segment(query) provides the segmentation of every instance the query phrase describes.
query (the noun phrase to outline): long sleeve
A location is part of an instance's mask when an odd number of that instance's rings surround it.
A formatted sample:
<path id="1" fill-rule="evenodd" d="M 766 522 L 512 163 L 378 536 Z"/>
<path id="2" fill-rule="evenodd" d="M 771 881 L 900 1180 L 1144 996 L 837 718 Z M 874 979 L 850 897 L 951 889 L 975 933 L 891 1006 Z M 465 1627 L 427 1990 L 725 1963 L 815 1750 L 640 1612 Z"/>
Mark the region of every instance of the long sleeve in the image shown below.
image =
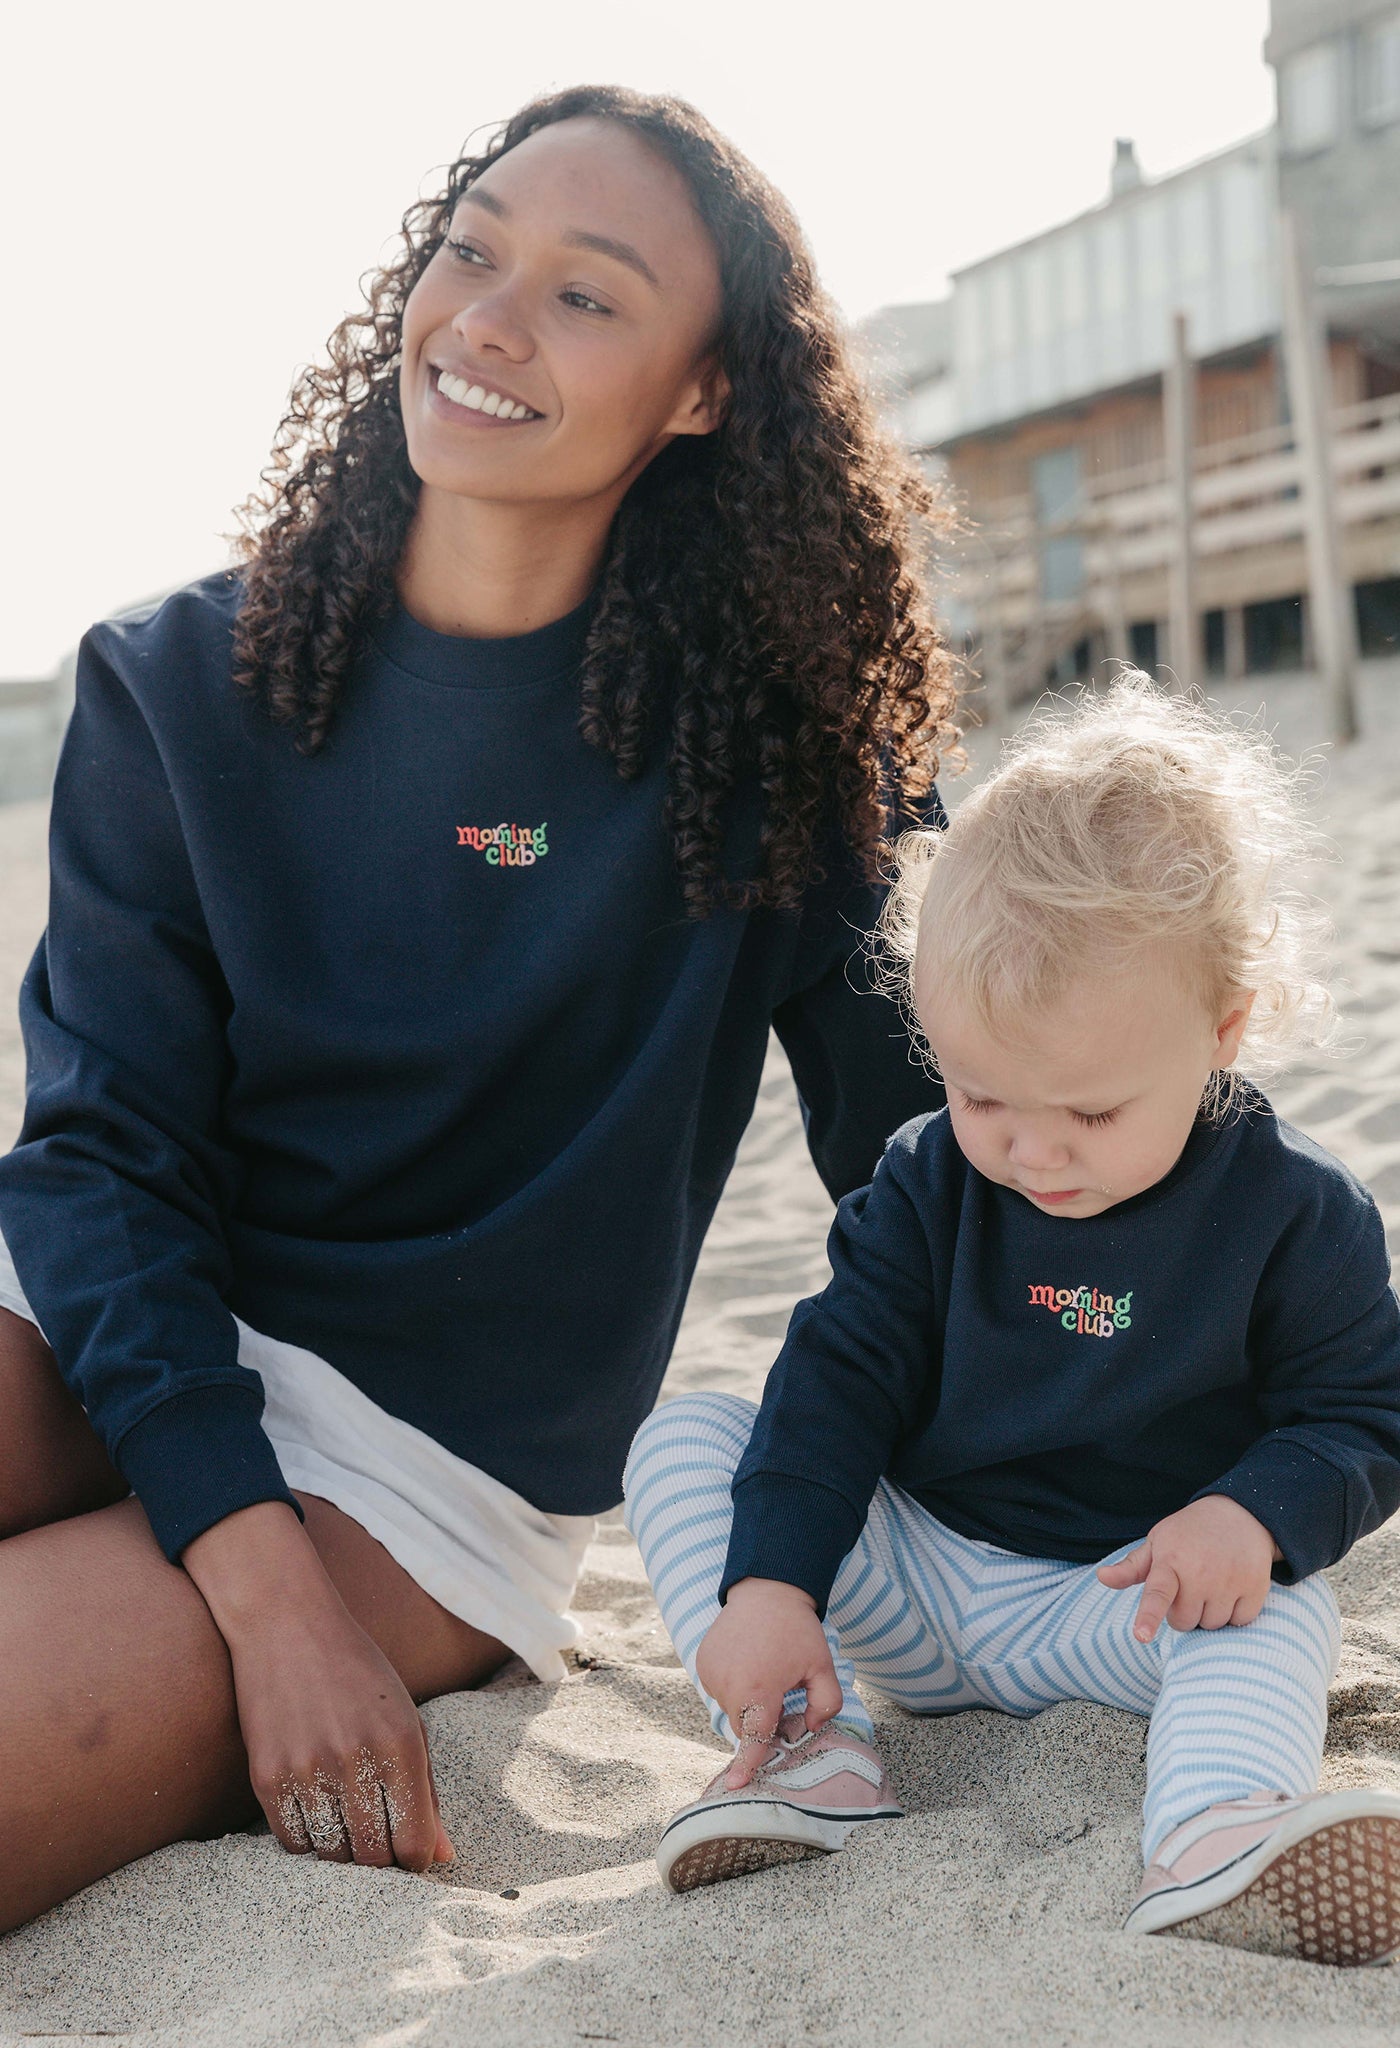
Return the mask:
<path id="1" fill-rule="evenodd" d="M 816 913 L 817 938 L 806 945 L 810 978 L 774 1012 L 773 1025 L 789 1059 L 801 1103 L 810 1153 L 824 1184 L 835 1200 L 868 1183 L 890 1134 L 912 1118 L 943 1108 L 946 1093 L 912 1046 L 897 1004 L 878 988 L 867 948 L 868 936 L 878 922 L 886 892 L 882 885 L 856 883 Z M 926 823 L 933 829 L 946 823 L 943 807 L 935 794 Z"/>
<path id="2" fill-rule="evenodd" d="M 822 1294 L 799 1304 L 767 1386 L 753 1434 L 734 1481 L 735 1520 L 721 1594 L 743 1577 L 760 1576 L 799 1585 L 824 1609 L 837 1568 L 860 1534 L 877 1481 L 890 1462 L 891 1452 L 937 1384 L 935 1299 L 928 1241 L 915 1199 L 905 1182 L 920 1126 L 915 1124 L 895 1138 L 869 1186 L 841 1201 L 828 1243 L 833 1278 Z"/>
<path id="3" fill-rule="evenodd" d="M 292 1500 L 261 1425 L 262 1383 L 237 1362 L 237 1328 L 224 1300 L 231 1277 L 223 1227 L 239 1181 L 234 1157 L 218 1141 L 220 1102 L 228 1071 L 225 1026 L 231 1002 L 209 942 L 175 804 L 150 729 L 127 688 L 90 635 L 80 655 L 77 702 L 57 777 L 52 821 L 50 922 L 22 989 L 21 1010 L 29 1072 L 26 1118 L 18 1145 L 0 1164 L 0 1224 L 38 1321 L 104 1445 L 141 1499 L 165 1553 L 174 1559 L 195 1536 L 236 1509 L 266 1499 Z"/>
<path id="4" fill-rule="evenodd" d="M 1324 1244 L 1290 1243 L 1285 1269 L 1291 1284 L 1280 1299 L 1266 1299 L 1256 1339 L 1258 1362 L 1257 1400 L 1268 1428 L 1227 1472 L 1200 1492 L 1222 1494 L 1240 1503 L 1270 1530 L 1285 1556 L 1275 1575 L 1285 1581 L 1302 1578 L 1341 1559 L 1355 1542 L 1400 1509 L 1400 1306 L 1391 1287 L 1383 1227 L 1374 1204 L 1366 1199 L 1359 1229 L 1327 1283 Z"/>

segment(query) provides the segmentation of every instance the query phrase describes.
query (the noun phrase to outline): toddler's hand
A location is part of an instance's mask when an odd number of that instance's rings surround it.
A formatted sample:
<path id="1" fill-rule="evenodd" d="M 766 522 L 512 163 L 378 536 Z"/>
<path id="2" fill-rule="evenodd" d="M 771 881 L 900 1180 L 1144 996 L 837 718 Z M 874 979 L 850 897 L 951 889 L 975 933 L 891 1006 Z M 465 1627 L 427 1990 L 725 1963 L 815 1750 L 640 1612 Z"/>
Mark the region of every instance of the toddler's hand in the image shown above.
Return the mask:
<path id="1" fill-rule="evenodd" d="M 1164 1617 L 1176 1631 L 1249 1624 L 1260 1614 L 1269 1590 L 1273 1563 L 1282 1555 L 1269 1530 L 1237 1502 L 1224 1495 L 1208 1495 L 1157 1523 L 1139 1548 L 1115 1564 L 1100 1567 L 1097 1576 L 1107 1587 L 1122 1588 L 1145 1584 L 1132 1631 L 1140 1642 L 1152 1641 Z"/>
<path id="2" fill-rule="evenodd" d="M 721 1705 L 742 1743 L 725 1781 L 729 1789 L 740 1789 L 768 1757 L 782 1714 L 785 1693 L 796 1688 L 806 1689 L 806 1720 L 809 1731 L 821 1727 L 839 1711 L 843 1695 L 812 1597 L 786 1582 L 752 1578 L 734 1584 L 720 1613 L 703 1640 L 697 1656 L 697 1671 L 704 1689 Z"/>

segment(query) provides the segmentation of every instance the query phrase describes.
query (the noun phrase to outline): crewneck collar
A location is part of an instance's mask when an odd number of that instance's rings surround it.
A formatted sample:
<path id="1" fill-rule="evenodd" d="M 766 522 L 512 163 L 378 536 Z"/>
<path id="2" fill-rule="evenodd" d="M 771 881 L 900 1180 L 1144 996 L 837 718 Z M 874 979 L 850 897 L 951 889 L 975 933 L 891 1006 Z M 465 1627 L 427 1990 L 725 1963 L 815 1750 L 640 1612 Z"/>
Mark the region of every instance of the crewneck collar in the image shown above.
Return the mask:
<path id="1" fill-rule="evenodd" d="M 454 687 L 497 689 L 537 686 L 575 676 L 581 664 L 596 597 L 593 592 L 581 605 L 554 622 L 524 635 L 480 639 L 441 634 L 420 623 L 396 600 L 390 613 L 371 628 L 371 636 L 381 653 L 402 670 L 427 682 Z"/>

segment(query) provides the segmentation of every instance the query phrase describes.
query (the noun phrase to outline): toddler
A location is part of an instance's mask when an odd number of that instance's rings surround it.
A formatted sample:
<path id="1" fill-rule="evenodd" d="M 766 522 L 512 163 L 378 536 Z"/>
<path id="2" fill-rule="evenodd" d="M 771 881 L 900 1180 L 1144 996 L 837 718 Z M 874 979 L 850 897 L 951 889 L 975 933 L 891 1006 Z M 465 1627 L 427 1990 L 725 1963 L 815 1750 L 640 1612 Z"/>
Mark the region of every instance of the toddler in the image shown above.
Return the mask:
<path id="1" fill-rule="evenodd" d="M 1322 920 L 1285 879 L 1310 842 L 1294 790 L 1267 742 L 1128 674 L 1107 695 L 1037 721 L 940 833 L 905 838 L 884 931 L 948 1101 L 895 1133 L 869 1187 L 841 1202 L 830 1238 L 831 1284 L 796 1310 L 760 1407 L 708 1393 L 666 1404 L 639 1431 L 626 1474 L 627 1514 L 678 1652 L 736 1758 L 664 1831 L 657 1861 L 675 1891 L 842 1845 L 855 1829 L 900 1816 L 855 1676 L 917 1714 L 985 1707 L 1023 1716 L 1078 1698 L 1149 1716 L 1142 1887 L 1125 1926 L 1142 1933 L 1172 1930 L 1334 1964 L 1382 1961 L 1400 1946 L 1400 1795 L 1316 1789 L 1340 1626 L 1324 1570 L 1400 1506 L 1400 1322 L 1377 1208 L 1345 1167 L 1275 1115 L 1253 1081 L 1330 1035 L 1333 1010 L 1312 958 Z"/>

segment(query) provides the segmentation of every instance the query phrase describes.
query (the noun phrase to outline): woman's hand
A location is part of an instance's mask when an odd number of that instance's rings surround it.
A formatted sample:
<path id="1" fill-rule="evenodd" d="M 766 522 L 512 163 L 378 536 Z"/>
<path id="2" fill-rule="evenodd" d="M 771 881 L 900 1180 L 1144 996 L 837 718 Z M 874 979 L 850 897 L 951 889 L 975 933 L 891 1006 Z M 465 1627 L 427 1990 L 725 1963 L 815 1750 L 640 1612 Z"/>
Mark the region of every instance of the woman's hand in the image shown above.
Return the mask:
<path id="1" fill-rule="evenodd" d="M 289 1507 L 269 1501 L 233 1514 L 188 1545 L 183 1558 L 228 1646 L 252 1786 L 274 1834 L 293 1854 L 313 1851 L 323 1859 L 423 1870 L 456 1854 L 442 1826 L 423 1724 L 396 1671 L 344 1606 L 305 1531 Z"/>
<path id="2" fill-rule="evenodd" d="M 1154 1525 L 1142 1546 L 1117 1563 L 1100 1567 L 1097 1577 L 1113 1589 L 1145 1585 L 1132 1630 L 1137 1640 L 1150 1643 L 1164 1618 L 1174 1630 L 1213 1629 L 1251 1623 L 1263 1608 L 1271 1583 L 1273 1563 L 1282 1555 L 1270 1531 L 1238 1503 L 1223 1495 L 1207 1495 Z"/>
<path id="3" fill-rule="evenodd" d="M 784 1582 L 752 1578 L 739 1581 L 729 1591 L 727 1602 L 703 1640 L 697 1656 L 697 1673 L 706 1691 L 719 1703 L 742 1740 L 725 1782 L 729 1789 L 740 1789 L 768 1757 L 782 1714 L 785 1693 L 798 1687 L 806 1690 L 806 1725 L 810 1731 L 821 1727 L 839 1711 L 843 1695 L 813 1598 L 800 1589 Z"/>

